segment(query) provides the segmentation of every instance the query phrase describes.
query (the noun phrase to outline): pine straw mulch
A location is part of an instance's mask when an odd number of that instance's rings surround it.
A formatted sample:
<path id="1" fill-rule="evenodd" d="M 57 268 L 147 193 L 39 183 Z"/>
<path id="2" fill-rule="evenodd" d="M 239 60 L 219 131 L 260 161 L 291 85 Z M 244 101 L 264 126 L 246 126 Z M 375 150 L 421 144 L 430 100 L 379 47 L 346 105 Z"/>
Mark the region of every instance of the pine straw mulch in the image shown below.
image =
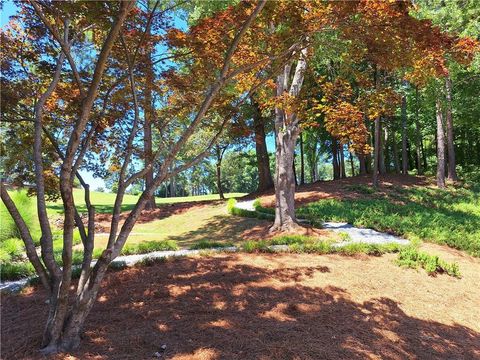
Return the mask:
<path id="1" fill-rule="evenodd" d="M 154 352 L 161 352 L 161 359 L 453 359 L 480 359 L 480 292 L 478 288 L 480 277 L 480 260 L 449 249 L 448 256 L 459 262 L 463 278 L 457 279 L 444 275 L 429 278 L 424 271 L 398 268 L 393 262 L 394 254 L 381 257 L 293 254 L 219 254 L 215 256 L 179 259 L 144 267 L 109 273 L 106 277 L 99 298 L 88 319 L 81 350 L 70 354 L 57 355 L 56 359 L 151 359 Z M 4 296 L 2 300 L 2 359 L 40 359 L 37 351 L 47 308 L 41 289 L 30 289 L 23 294 Z M 434 250 L 443 254 L 443 248 L 437 246 Z M 162 353 L 161 345 L 167 345 Z"/>
<path id="2" fill-rule="evenodd" d="M 355 189 L 356 186 L 372 186 L 372 175 L 362 175 L 338 180 L 322 181 L 318 181 L 314 183 L 297 186 L 295 194 L 295 204 L 297 207 L 308 203 L 326 199 L 339 199 L 343 200 L 363 198 L 372 198 L 372 194 L 365 194 L 360 191 Z M 402 188 L 418 186 L 433 186 L 432 179 L 421 176 L 416 176 L 392 174 L 379 176 L 379 189 L 374 195 L 378 197 L 387 196 L 396 188 Z M 274 207 L 275 201 L 275 193 L 271 190 L 263 193 L 249 194 L 244 198 L 260 198 L 262 206 L 269 207 Z"/>

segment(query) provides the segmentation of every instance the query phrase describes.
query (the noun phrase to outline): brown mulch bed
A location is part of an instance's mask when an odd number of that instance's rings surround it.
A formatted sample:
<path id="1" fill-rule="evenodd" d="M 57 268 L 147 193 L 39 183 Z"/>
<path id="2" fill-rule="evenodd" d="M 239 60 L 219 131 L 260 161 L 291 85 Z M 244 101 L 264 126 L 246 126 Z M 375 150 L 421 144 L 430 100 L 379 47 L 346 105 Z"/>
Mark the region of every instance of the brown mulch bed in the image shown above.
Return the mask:
<path id="1" fill-rule="evenodd" d="M 162 353 L 161 359 L 444 359 L 480 359 L 480 294 L 478 287 L 480 260 L 448 253 L 459 263 L 464 278 L 457 279 L 444 275 L 429 277 L 425 272 L 399 268 L 393 262 L 394 255 L 345 257 L 337 255 L 280 254 L 272 255 L 239 254 L 179 259 L 146 267 L 110 272 L 105 279 L 99 298 L 88 319 L 81 349 L 71 354 L 58 355 L 56 359 L 150 359 L 157 350 Z M 37 351 L 47 308 L 42 290 L 31 289 L 21 295 L 3 296 L 1 309 L 2 359 L 40 359 Z M 163 353 L 161 345 L 167 345 Z"/>

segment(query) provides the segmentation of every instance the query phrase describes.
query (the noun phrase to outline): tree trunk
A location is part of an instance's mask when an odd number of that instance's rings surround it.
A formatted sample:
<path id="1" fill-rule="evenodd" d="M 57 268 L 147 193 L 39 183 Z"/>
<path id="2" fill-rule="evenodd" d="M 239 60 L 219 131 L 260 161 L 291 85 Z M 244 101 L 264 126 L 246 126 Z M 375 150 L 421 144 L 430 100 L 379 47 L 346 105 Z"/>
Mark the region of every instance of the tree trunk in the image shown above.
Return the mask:
<path id="1" fill-rule="evenodd" d="M 408 174 L 408 164 L 407 143 L 407 96 L 403 94 L 402 99 L 402 174 L 404 175 Z"/>
<path id="2" fill-rule="evenodd" d="M 422 157 L 421 150 L 421 144 L 422 140 L 420 124 L 419 117 L 419 101 L 418 86 L 416 86 L 415 91 L 416 106 L 415 109 L 415 124 L 416 128 L 415 145 L 416 149 L 417 169 L 417 174 L 419 175 L 423 175 Z"/>
<path id="3" fill-rule="evenodd" d="M 452 92 L 451 79 L 448 75 L 446 78 L 445 89 L 446 87 L 446 118 L 447 138 L 448 160 L 448 179 L 452 181 L 457 181 L 458 179 L 456 168 L 455 150 L 454 141 L 454 133 L 452 111 Z"/>
<path id="4" fill-rule="evenodd" d="M 332 155 L 333 175 L 333 179 L 336 180 L 340 178 L 340 168 L 338 160 L 338 144 L 336 139 L 332 138 L 331 146 L 332 148 Z"/>
<path id="5" fill-rule="evenodd" d="M 402 95 L 401 106 L 402 128 L 402 174 L 404 175 L 408 174 L 408 165 L 407 142 L 407 108 L 406 95 Z"/>
<path id="6" fill-rule="evenodd" d="M 443 124 L 443 116 L 440 101 L 441 100 L 437 99 L 436 104 L 436 111 L 437 133 L 437 186 L 440 188 L 445 188 L 445 144 Z"/>
<path id="7" fill-rule="evenodd" d="M 372 172 L 373 176 L 373 186 L 378 189 L 379 182 L 378 178 L 379 168 L 379 160 L 380 154 L 381 148 L 380 150 L 381 132 L 380 119 L 378 116 L 375 120 L 375 125 L 374 144 L 375 142 L 374 151 L 374 164 Z"/>
<path id="8" fill-rule="evenodd" d="M 149 49 L 145 57 L 146 64 L 145 65 L 145 74 L 144 119 L 144 154 L 145 164 L 149 164 L 153 160 L 152 143 L 152 127 L 155 117 L 155 113 L 152 95 L 152 89 L 154 85 L 154 73 L 152 59 L 152 51 L 150 47 L 146 47 Z M 153 182 L 153 166 L 145 175 L 145 188 L 149 188 Z M 153 194 L 148 200 L 145 207 L 146 210 L 152 210 L 156 208 L 155 197 Z M 148 29 L 149 33 L 150 29 Z"/>
<path id="9" fill-rule="evenodd" d="M 340 172 L 341 178 L 346 178 L 345 162 L 344 153 L 344 145 L 340 143 L 339 146 L 340 153 L 339 151 L 340 157 Z"/>
<path id="10" fill-rule="evenodd" d="M 360 175 L 364 175 L 367 174 L 367 170 L 366 163 L 365 154 L 358 154 L 357 156 L 359 161 L 360 173 Z"/>
<path id="11" fill-rule="evenodd" d="M 301 185 L 305 184 L 305 171 L 304 154 L 304 150 L 303 137 L 301 132 L 299 136 L 300 140 L 300 183 Z"/>
<path id="12" fill-rule="evenodd" d="M 298 227 L 295 214 L 295 181 L 293 171 L 293 164 L 296 141 L 300 132 L 299 121 L 296 114 L 288 114 L 279 107 L 275 107 L 275 116 L 276 148 L 275 195 L 276 200 L 275 213 L 275 221 L 269 231 L 288 231 L 293 230 Z M 303 49 L 298 60 L 290 87 L 288 86 L 290 75 L 291 67 L 290 63 L 285 65 L 283 73 L 278 76 L 276 84 L 277 96 L 281 96 L 288 90 L 290 96 L 297 97 L 302 86 L 307 65 L 306 60 L 307 50 Z"/>
<path id="13" fill-rule="evenodd" d="M 383 130 L 384 126 L 382 126 L 382 118 L 380 118 L 380 141 L 379 162 L 379 173 L 383 175 L 383 174 L 387 173 L 386 172 L 385 156 L 386 146 L 387 148 Z"/>
<path id="14" fill-rule="evenodd" d="M 256 153 L 257 164 L 259 180 L 257 191 L 260 192 L 273 188 L 274 185 L 270 169 L 269 157 L 266 144 L 265 125 L 265 119 L 262 118 L 260 110 L 257 103 L 252 99 L 252 103 L 254 110 L 253 122 L 255 139 Z"/>
<path id="15" fill-rule="evenodd" d="M 221 149 L 219 145 L 215 145 L 215 149 L 217 161 L 216 164 L 216 169 L 217 187 L 220 198 L 221 199 L 225 199 L 225 197 L 223 191 L 222 181 L 221 174 L 221 166 L 223 155 L 223 149 Z"/>
<path id="16" fill-rule="evenodd" d="M 352 152 L 349 151 L 349 157 L 351 169 L 351 176 L 353 177 L 355 176 L 355 172 L 354 161 Z"/>

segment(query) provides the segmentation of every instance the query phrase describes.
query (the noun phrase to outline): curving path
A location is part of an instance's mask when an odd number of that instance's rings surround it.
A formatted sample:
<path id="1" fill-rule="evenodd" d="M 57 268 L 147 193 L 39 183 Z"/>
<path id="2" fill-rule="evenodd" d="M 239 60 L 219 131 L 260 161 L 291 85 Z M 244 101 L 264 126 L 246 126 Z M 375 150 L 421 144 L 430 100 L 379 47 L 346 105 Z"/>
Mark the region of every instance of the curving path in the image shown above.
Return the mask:
<path id="1" fill-rule="evenodd" d="M 359 228 L 344 222 L 323 222 L 323 228 L 331 230 L 335 232 L 348 234 L 350 241 L 335 244 L 334 246 L 342 246 L 347 243 L 358 242 L 356 243 L 378 244 L 378 245 L 383 244 L 396 243 L 402 245 L 408 245 L 410 241 L 400 237 L 376 231 L 376 230 L 365 228 Z M 251 211 L 256 211 L 254 204 L 254 200 L 245 201 L 237 202 L 235 206 L 240 209 Z M 306 220 L 299 219 L 300 223 Z"/>

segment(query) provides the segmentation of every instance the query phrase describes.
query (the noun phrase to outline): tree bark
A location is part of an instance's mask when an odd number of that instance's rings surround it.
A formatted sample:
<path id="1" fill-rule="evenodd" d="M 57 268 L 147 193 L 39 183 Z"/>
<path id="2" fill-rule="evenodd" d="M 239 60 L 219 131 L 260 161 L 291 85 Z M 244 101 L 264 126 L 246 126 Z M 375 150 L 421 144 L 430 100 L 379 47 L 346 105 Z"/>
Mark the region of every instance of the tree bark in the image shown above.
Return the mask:
<path id="1" fill-rule="evenodd" d="M 379 173 L 383 175 L 384 174 L 386 173 L 385 154 L 385 153 L 387 146 L 384 135 L 384 131 L 383 130 L 384 126 L 382 126 L 382 118 L 380 118 L 380 141 L 379 162 Z"/>
<path id="2" fill-rule="evenodd" d="M 360 171 L 360 175 L 364 175 L 367 174 L 367 170 L 366 163 L 365 154 L 362 153 L 357 155 L 359 162 Z"/>
<path id="3" fill-rule="evenodd" d="M 421 147 L 422 138 L 419 117 L 419 97 L 418 86 L 416 86 L 415 91 L 416 106 L 415 107 L 415 125 L 416 129 L 415 144 L 416 149 L 417 169 L 417 174 L 419 175 L 423 175 L 423 171 L 424 171 L 422 164 L 422 160 Z"/>
<path id="4" fill-rule="evenodd" d="M 300 138 L 300 183 L 301 185 L 305 184 L 305 172 L 304 153 L 304 146 L 302 133 L 301 132 L 299 136 Z"/>
<path id="5" fill-rule="evenodd" d="M 380 117 L 375 118 L 375 125 L 374 144 L 375 142 L 374 149 L 374 163 L 372 172 L 373 174 L 373 178 L 372 180 L 374 188 L 378 188 L 379 184 L 378 176 L 379 174 L 379 164 L 380 150 L 381 152 L 380 146 L 381 138 L 380 140 L 381 134 Z"/>
<path id="6" fill-rule="evenodd" d="M 297 139 L 300 132 L 299 124 L 299 120 L 296 114 L 288 114 L 279 107 L 275 107 L 276 154 L 275 191 L 276 204 L 275 209 L 275 221 L 269 231 L 289 231 L 298 227 L 295 212 L 295 181 L 293 170 L 294 153 Z M 291 97 L 297 97 L 302 86 L 307 65 L 306 60 L 307 50 L 303 49 L 298 60 L 290 87 L 288 86 L 291 67 L 289 63 L 284 66 L 283 73 L 277 76 L 277 96 L 282 96 L 287 90 Z"/>
<path id="7" fill-rule="evenodd" d="M 400 162 L 398 148 L 395 131 L 396 130 L 392 129 L 392 142 L 393 158 L 395 170 L 395 173 L 399 174 L 400 172 Z"/>
<path id="8" fill-rule="evenodd" d="M 221 172 L 221 165 L 224 152 L 224 148 L 222 150 L 218 144 L 215 146 L 216 160 L 217 158 L 216 165 L 216 169 L 217 187 L 220 198 L 221 199 L 225 199 L 224 193 L 223 190 Z"/>
<path id="9" fill-rule="evenodd" d="M 153 161 L 152 141 L 152 127 L 155 117 L 155 113 L 152 95 L 152 90 L 154 83 L 154 72 L 153 68 L 151 47 L 148 45 L 148 51 L 146 55 L 145 91 L 144 102 L 145 100 L 144 111 L 144 150 L 145 166 Z M 145 187 L 148 188 L 153 184 L 153 166 L 145 175 Z M 145 208 L 147 210 L 152 210 L 156 208 L 155 197 L 153 194 L 152 197 L 148 199 Z"/>
<path id="10" fill-rule="evenodd" d="M 338 144 L 336 139 L 332 138 L 331 144 L 332 152 L 332 157 L 333 175 L 333 179 L 335 180 L 340 179 L 340 165 L 338 161 Z"/>
<path id="11" fill-rule="evenodd" d="M 443 117 L 441 105 L 439 98 L 436 101 L 436 111 L 437 133 L 437 186 L 440 188 L 445 188 L 445 144 L 443 124 Z"/>
<path id="12" fill-rule="evenodd" d="M 406 96 L 405 93 L 402 97 L 401 104 L 402 129 L 402 174 L 404 175 L 408 174 L 408 165 L 407 142 L 407 103 Z"/>
<path id="13" fill-rule="evenodd" d="M 257 189 L 258 192 L 262 192 L 267 190 L 273 188 L 274 185 L 270 169 L 269 155 L 267 149 L 266 143 L 265 124 L 265 119 L 263 119 L 257 103 L 252 100 L 252 103 L 254 107 L 254 112 L 253 121 L 255 141 L 256 151 L 257 166 L 258 170 L 259 181 Z"/>
<path id="14" fill-rule="evenodd" d="M 448 75 L 445 80 L 446 96 L 446 117 L 447 139 L 448 161 L 448 179 L 452 181 L 457 181 L 458 179 L 456 168 L 455 148 L 454 141 L 454 132 L 452 112 L 452 90 L 451 79 Z"/>
<path id="15" fill-rule="evenodd" d="M 344 146 L 341 142 L 339 145 L 340 165 L 340 172 L 341 178 L 346 178 L 345 162 L 344 151 Z"/>

